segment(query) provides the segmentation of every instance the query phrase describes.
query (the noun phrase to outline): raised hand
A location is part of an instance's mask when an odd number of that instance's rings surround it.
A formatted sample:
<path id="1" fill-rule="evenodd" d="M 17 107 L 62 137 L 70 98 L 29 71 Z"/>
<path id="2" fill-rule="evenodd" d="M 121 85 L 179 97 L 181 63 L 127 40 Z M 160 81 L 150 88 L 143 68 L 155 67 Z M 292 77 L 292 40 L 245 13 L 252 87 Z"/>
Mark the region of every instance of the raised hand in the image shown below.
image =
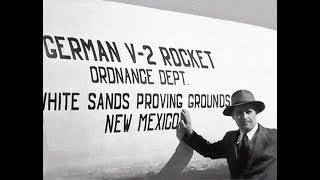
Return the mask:
<path id="1" fill-rule="evenodd" d="M 187 133 L 189 135 L 193 133 L 193 131 L 191 125 L 191 120 L 189 112 L 183 109 L 181 112 L 181 119 L 179 123 L 180 129 L 181 129 Z"/>

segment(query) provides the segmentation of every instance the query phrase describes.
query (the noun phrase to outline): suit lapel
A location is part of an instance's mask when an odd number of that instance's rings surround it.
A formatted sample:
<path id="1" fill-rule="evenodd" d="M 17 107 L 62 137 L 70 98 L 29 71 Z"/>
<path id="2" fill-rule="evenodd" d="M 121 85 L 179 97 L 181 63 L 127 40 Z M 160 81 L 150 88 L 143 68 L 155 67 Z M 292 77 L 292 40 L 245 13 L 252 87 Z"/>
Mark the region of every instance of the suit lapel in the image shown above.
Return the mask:
<path id="1" fill-rule="evenodd" d="M 238 159 L 239 157 L 237 151 L 237 145 L 238 137 L 240 134 L 240 130 L 237 130 L 233 135 L 231 140 L 233 149 L 233 153 L 232 154 L 234 155 L 233 159 Z"/>
<path id="2" fill-rule="evenodd" d="M 258 124 L 258 128 L 253 137 L 254 142 L 253 140 L 252 144 L 253 146 L 251 151 L 249 155 L 249 160 L 251 160 L 255 157 L 260 154 L 263 149 L 264 144 L 269 142 L 266 139 L 266 135 L 265 137 L 266 132 L 265 128 L 262 125 Z"/>

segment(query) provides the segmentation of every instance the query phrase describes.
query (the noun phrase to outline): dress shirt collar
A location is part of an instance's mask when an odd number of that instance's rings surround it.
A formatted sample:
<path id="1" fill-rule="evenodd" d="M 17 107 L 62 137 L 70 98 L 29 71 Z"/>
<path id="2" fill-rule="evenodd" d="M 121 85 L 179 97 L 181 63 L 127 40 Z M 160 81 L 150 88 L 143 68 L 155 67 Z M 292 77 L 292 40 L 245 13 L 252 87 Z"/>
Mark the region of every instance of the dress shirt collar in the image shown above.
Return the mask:
<path id="1" fill-rule="evenodd" d="M 249 141 L 251 140 L 258 128 L 258 123 L 256 123 L 253 129 L 248 132 L 247 133 L 247 134 Z M 240 129 L 240 134 L 238 138 L 237 144 L 241 142 L 239 141 L 241 141 L 244 134 Z"/>

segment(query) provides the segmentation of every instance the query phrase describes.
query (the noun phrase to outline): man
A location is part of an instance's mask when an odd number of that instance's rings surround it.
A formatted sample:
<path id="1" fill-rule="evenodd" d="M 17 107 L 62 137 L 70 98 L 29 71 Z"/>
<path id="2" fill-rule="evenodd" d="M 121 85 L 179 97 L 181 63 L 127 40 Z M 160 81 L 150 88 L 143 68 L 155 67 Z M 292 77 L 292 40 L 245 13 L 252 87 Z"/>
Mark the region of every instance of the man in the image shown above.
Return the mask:
<path id="1" fill-rule="evenodd" d="M 192 129 L 191 124 L 191 119 L 189 114 L 186 110 L 182 110 L 181 114 L 181 118 L 178 129 L 179 133 L 184 133 L 182 140 L 200 154 L 211 159 L 223 158 L 227 158 L 230 174 L 232 179 L 277 179 L 277 130 L 266 128 L 256 122 L 256 115 L 263 111 L 265 107 L 264 103 L 260 101 L 256 101 L 252 93 L 246 90 L 238 90 L 231 97 L 231 106 L 224 109 L 223 114 L 227 116 L 232 116 L 236 123 L 239 129 L 234 131 L 230 131 L 226 133 L 223 139 L 214 143 L 210 143 Z"/>

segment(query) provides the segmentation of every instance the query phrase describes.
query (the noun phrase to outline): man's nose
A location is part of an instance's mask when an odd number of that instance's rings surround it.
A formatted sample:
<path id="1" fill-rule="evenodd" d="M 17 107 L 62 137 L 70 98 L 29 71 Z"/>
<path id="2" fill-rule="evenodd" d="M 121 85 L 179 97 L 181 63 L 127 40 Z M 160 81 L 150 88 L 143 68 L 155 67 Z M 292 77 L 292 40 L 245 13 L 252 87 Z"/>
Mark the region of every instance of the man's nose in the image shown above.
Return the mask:
<path id="1" fill-rule="evenodd" d="M 243 112 L 241 115 L 243 119 L 247 119 L 248 115 L 246 112 Z"/>

